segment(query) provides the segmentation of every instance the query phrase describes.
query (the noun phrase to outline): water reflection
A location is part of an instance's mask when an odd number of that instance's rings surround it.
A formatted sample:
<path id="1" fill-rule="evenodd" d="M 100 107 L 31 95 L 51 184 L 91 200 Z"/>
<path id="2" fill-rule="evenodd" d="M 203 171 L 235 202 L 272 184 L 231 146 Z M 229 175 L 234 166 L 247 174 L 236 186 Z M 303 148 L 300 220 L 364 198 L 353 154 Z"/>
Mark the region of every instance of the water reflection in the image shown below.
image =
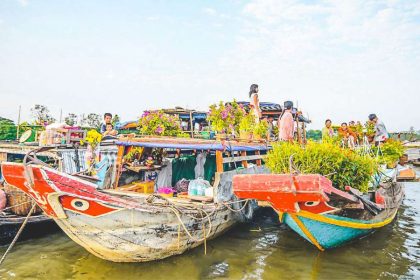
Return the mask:
<path id="1" fill-rule="evenodd" d="M 420 183 L 406 183 L 407 197 L 399 212 L 398 219 L 390 225 L 363 239 L 338 249 L 321 252 L 283 225 L 279 225 L 277 218 L 270 210 L 262 211 L 257 222 L 239 226 L 219 238 L 208 243 L 208 252 L 205 257 L 202 246 L 183 255 L 152 263 L 117 264 L 105 261 L 93 256 L 77 245 L 60 232 L 44 238 L 18 243 L 9 255 L 0 272 L 1 279 L 152 279 L 282 279 L 392 279 L 403 278 L 414 279 L 420 277 L 420 266 L 418 262 L 420 255 L 420 218 L 418 214 L 420 210 Z M 6 249 L 2 247 L 1 253 Z"/>

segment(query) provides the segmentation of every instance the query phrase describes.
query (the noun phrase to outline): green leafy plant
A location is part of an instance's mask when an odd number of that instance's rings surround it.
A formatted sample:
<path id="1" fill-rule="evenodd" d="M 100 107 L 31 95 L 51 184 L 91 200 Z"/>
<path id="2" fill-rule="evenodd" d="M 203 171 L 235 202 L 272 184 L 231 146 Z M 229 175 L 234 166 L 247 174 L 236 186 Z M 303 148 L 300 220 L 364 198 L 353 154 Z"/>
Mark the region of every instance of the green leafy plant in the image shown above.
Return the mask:
<path id="1" fill-rule="evenodd" d="M 378 164 L 376 160 L 369 156 L 363 156 L 358 154 L 353 151 L 347 149 L 343 149 L 332 143 L 317 143 L 309 141 L 307 145 L 303 147 L 299 145 L 286 142 L 275 143 L 272 150 L 268 154 L 266 162 L 268 168 L 275 173 L 290 173 L 289 166 L 289 159 L 293 154 L 293 161 L 296 167 L 304 174 L 315 174 L 328 175 L 328 178 L 332 181 L 334 186 L 341 189 L 348 185 L 363 192 L 368 191 L 368 185 L 372 177 L 378 170 Z"/>
<path id="2" fill-rule="evenodd" d="M 250 113 L 244 115 L 240 121 L 239 126 L 239 131 L 242 132 L 250 132 L 254 131 L 255 125 L 255 118 L 251 111 Z"/>
<path id="3" fill-rule="evenodd" d="M 405 149 L 401 142 L 393 139 L 389 139 L 379 147 L 374 147 L 373 149 L 375 154 L 379 154 L 379 162 L 383 164 L 391 165 L 392 166 L 394 164 L 404 155 Z M 380 149 L 380 151 L 377 150 Z"/>
<path id="4" fill-rule="evenodd" d="M 180 121 L 177 115 L 170 115 L 165 113 L 161 110 L 156 111 L 145 111 L 141 117 L 138 122 L 138 128 L 142 134 L 148 135 L 165 136 L 179 136 L 183 138 L 184 134 L 181 128 Z"/>
<path id="5" fill-rule="evenodd" d="M 267 137 L 268 129 L 268 121 L 264 119 L 259 122 L 259 123 L 255 125 L 255 127 L 253 131 L 253 135 L 256 136 L 263 138 L 265 138 Z"/>
<path id="6" fill-rule="evenodd" d="M 366 135 L 370 137 L 373 137 L 375 134 L 375 126 L 373 122 L 369 121 L 367 121 L 364 126 L 364 128 L 366 131 Z"/>
<path id="7" fill-rule="evenodd" d="M 136 159 L 139 161 L 143 153 L 144 147 L 132 147 L 129 152 L 124 156 L 124 160 L 128 162 L 131 162 Z"/>

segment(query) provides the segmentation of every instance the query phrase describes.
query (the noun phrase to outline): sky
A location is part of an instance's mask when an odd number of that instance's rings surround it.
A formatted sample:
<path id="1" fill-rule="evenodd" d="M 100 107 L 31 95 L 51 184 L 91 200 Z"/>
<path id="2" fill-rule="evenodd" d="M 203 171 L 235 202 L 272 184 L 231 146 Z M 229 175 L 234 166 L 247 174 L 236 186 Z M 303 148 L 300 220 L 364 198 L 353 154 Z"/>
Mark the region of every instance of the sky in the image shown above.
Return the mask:
<path id="1" fill-rule="evenodd" d="M 18 107 L 22 105 L 22 120 L 30 120 L 30 108 L 35 104 L 45 104 L 57 119 L 61 109 L 64 116 L 70 113 L 82 114 L 111 112 L 120 116 L 122 120 L 135 120 L 144 110 L 178 106 L 194 109 L 206 110 L 210 104 L 220 101 L 247 100 L 250 84 L 257 83 L 260 89 L 260 100 L 279 103 L 291 99 L 313 122 L 309 128 L 319 129 L 328 117 L 336 123 L 353 120 L 365 121 L 370 113 L 376 113 L 391 131 L 408 130 L 411 126 L 420 129 L 420 1 L 399 0 L 379 1 L 362 0 L 340 1 L 248 0 L 177 1 L 105 0 L 0 0 L 0 116 L 17 120 Z"/>

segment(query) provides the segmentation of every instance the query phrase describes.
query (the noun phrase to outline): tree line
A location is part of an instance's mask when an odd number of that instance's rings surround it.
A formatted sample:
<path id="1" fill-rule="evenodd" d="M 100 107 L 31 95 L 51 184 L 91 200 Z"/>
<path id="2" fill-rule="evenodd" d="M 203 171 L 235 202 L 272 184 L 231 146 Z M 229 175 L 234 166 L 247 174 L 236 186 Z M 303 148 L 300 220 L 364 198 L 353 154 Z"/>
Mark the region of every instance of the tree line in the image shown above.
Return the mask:
<path id="1" fill-rule="evenodd" d="M 0 116 L 0 140 L 12 140 L 16 139 L 17 131 L 18 127 L 16 126 L 19 125 L 19 131 L 23 132 L 29 129 L 34 129 L 38 130 L 43 129 L 46 125 L 51 124 L 57 121 L 57 120 L 51 113 L 47 106 L 39 104 L 35 104 L 30 110 L 31 114 L 31 120 L 23 122 L 19 124 L 16 124 L 11 120 Z M 90 113 L 86 114 L 78 115 L 74 113 L 68 113 L 64 118 L 63 122 L 70 126 L 74 126 L 87 127 L 97 129 L 99 129 L 102 121 L 102 116 L 98 114 L 94 113 Z M 118 115 L 115 115 L 113 119 L 113 124 L 119 121 Z"/>

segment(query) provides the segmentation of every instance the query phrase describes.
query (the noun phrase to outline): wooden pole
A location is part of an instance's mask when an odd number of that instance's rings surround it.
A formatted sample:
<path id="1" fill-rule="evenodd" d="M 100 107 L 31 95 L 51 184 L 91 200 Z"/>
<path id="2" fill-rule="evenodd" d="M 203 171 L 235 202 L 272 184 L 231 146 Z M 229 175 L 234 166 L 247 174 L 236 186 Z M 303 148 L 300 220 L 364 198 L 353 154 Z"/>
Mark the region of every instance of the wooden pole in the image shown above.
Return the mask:
<path id="1" fill-rule="evenodd" d="M 297 128 L 297 132 L 298 142 L 299 144 L 303 144 L 302 143 L 301 133 L 299 125 L 299 121 L 300 120 L 296 119 Z"/>
<path id="2" fill-rule="evenodd" d="M 18 116 L 17 129 L 17 133 L 16 140 L 19 140 L 20 128 L 21 112 L 21 105 L 19 105 Z"/>
<path id="3" fill-rule="evenodd" d="M 223 171 L 223 155 L 222 151 L 216 151 L 216 171 L 222 173 Z"/>
<path id="4" fill-rule="evenodd" d="M 243 160 L 242 162 L 242 166 L 245 168 L 248 168 L 248 164 L 247 160 Z M 245 157 L 247 155 L 246 151 L 242 151 L 241 154 L 241 156 Z"/>
<path id="5" fill-rule="evenodd" d="M 190 123 L 191 137 L 194 138 L 194 134 L 193 119 L 193 115 L 191 110 L 190 112 Z"/>

